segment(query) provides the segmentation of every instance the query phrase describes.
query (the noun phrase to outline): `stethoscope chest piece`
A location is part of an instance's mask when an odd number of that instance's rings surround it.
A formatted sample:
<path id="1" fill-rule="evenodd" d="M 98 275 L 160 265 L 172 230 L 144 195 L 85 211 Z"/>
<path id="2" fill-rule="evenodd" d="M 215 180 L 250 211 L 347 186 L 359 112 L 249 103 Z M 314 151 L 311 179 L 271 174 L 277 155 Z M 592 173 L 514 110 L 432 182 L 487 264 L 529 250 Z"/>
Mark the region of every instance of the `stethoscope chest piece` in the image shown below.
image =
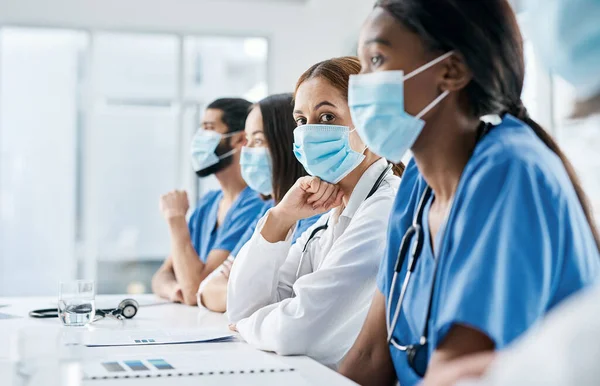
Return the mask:
<path id="1" fill-rule="evenodd" d="M 124 318 L 129 319 L 133 318 L 137 313 L 139 308 L 139 306 L 138 302 L 133 299 L 126 299 L 122 301 L 118 305 L 117 309 Z"/>

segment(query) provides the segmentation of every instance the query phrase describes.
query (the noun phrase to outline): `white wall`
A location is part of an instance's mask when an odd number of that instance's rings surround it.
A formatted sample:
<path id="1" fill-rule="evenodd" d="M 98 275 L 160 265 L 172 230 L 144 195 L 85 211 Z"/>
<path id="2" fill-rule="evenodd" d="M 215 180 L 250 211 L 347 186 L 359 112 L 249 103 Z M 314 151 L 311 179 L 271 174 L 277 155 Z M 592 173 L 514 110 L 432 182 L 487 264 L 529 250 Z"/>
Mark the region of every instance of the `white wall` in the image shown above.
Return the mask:
<path id="1" fill-rule="evenodd" d="M 183 0 L 0 0 L 0 25 L 54 26 L 133 31 L 152 31 L 228 35 L 254 35 L 265 36 L 270 39 L 270 69 L 269 74 L 270 92 L 280 92 L 291 91 L 299 75 L 315 62 L 332 57 L 354 53 L 359 28 L 372 6 L 373 0 L 312 0 L 305 2 L 271 1 Z"/>

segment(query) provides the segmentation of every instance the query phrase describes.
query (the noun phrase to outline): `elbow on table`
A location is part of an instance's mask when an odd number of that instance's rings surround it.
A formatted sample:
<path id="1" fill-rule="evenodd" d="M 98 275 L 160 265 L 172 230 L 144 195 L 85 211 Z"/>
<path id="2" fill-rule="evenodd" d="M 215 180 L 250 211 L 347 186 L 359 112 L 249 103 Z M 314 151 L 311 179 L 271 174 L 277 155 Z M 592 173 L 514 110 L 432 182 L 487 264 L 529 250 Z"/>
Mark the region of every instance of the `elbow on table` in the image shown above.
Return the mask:
<path id="1" fill-rule="evenodd" d="M 156 295 L 164 299 L 169 299 L 169 297 L 166 289 L 165 288 L 166 284 L 164 284 L 166 281 L 160 271 L 158 271 L 158 272 L 154 274 L 152 278 L 151 283 L 152 292 Z"/>
<path id="2" fill-rule="evenodd" d="M 307 350 L 307 345 L 303 342 L 292 342 L 286 339 L 282 339 L 276 343 L 273 351 L 277 354 L 283 356 L 305 355 L 310 356 Z"/>
<path id="3" fill-rule="evenodd" d="M 284 330 L 274 331 L 273 334 L 276 335 L 272 337 L 272 347 L 270 347 L 270 351 L 272 351 L 279 355 L 285 356 L 302 355 L 306 355 L 311 356 L 309 350 L 313 341 L 319 338 L 310 334 L 290 331 L 293 329 L 286 329 Z"/>
<path id="4" fill-rule="evenodd" d="M 256 310 L 261 308 L 256 306 L 255 299 L 249 297 L 243 292 L 238 292 L 238 288 L 236 286 L 232 286 L 232 282 L 230 277 L 228 287 L 227 289 L 226 306 L 228 318 L 230 323 L 236 324 L 241 320 L 250 317 Z"/>

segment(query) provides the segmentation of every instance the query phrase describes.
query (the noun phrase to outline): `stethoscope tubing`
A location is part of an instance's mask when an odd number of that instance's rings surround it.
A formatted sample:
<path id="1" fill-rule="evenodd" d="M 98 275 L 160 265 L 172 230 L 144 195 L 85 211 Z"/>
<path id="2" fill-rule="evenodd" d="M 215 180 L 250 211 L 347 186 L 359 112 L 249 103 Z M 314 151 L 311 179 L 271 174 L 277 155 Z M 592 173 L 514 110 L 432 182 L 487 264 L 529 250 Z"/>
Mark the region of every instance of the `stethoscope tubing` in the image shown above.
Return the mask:
<path id="1" fill-rule="evenodd" d="M 392 281 L 387 299 L 386 318 L 387 335 L 388 342 L 401 351 L 406 351 L 412 346 L 405 346 L 400 344 L 392 337 L 398 320 L 407 289 L 410 278 L 415 269 L 425 241 L 422 232 L 422 221 L 424 214 L 425 207 L 433 192 L 430 186 L 426 186 L 418 205 L 418 209 L 413 218 L 412 224 L 402 238 L 394 270 Z M 415 234 L 417 239 L 412 252 L 408 263 L 407 270 L 393 317 L 390 324 L 391 308 L 391 302 L 397 282 L 398 276 L 404 264 L 410 243 Z M 427 310 L 427 314 L 424 328 L 419 341 L 421 345 L 427 344 L 428 326 L 429 320 L 431 316 L 433 300 L 435 291 L 435 282 L 437 278 L 438 270 L 438 259 L 436 258 L 433 276 L 433 281 Z M 476 143 L 477 143 L 488 133 L 493 125 L 482 122 Z M 448 221 L 453 204 L 451 203 L 445 220 Z"/>

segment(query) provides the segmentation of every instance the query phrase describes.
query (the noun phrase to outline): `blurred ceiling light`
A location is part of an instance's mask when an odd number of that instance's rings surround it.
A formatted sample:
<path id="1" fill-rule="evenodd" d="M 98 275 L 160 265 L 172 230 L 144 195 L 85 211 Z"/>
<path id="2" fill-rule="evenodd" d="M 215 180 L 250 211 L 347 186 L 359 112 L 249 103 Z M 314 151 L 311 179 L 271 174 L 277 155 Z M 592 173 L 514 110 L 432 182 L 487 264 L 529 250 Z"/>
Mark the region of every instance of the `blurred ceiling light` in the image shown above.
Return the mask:
<path id="1" fill-rule="evenodd" d="M 244 53 L 249 57 L 258 59 L 262 59 L 266 58 L 268 49 L 268 44 L 266 38 L 249 38 L 244 40 Z"/>
<path id="2" fill-rule="evenodd" d="M 254 103 L 259 101 L 264 98 L 268 95 L 268 88 L 266 83 L 264 82 L 259 82 L 243 95 L 243 99 L 244 98 Z"/>

